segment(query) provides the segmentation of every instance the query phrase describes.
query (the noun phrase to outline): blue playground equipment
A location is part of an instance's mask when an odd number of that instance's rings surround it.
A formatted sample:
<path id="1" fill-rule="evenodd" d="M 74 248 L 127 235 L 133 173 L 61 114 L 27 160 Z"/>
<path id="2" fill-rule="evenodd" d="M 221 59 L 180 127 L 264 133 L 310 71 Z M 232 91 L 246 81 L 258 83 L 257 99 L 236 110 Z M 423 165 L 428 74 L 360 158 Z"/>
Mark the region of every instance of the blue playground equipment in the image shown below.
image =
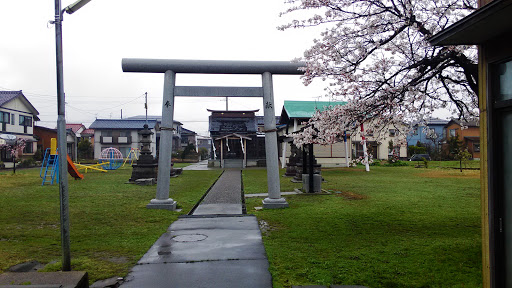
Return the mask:
<path id="1" fill-rule="evenodd" d="M 58 179 L 59 168 L 58 161 L 58 154 L 51 154 L 50 152 L 50 148 L 45 149 L 45 153 L 40 172 L 40 176 L 43 180 L 42 181 L 42 185 L 43 187 L 45 183 L 49 183 L 53 185 L 56 180 L 57 179 Z"/>
<path id="2" fill-rule="evenodd" d="M 111 147 L 105 149 L 101 152 L 100 157 L 98 160 L 99 163 L 103 163 L 105 164 L 101 166 L 106 170 L 115 170 L 119 168 L 123 163 L 124 159 L 122 154 L 118 149 Z"/>

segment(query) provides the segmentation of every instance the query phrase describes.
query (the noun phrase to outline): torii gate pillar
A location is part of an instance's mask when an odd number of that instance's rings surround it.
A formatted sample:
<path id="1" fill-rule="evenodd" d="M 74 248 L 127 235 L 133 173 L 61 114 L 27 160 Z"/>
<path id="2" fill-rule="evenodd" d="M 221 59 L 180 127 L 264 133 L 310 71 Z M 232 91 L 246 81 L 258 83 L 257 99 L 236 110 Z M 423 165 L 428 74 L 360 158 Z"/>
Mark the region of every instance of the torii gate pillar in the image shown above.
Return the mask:
<path id="1" fill-rule="evenodd" d="M 172 148 L 173 129 L 174 99 L 174 93 L 176 73 L 170 70 L 167 70 L 164 75 L 163 105 L 162 106 L 162 120 L 160 130 L 160 144 L 158 166 L 157 187 L 156 198 L 152 199 L 146 207 L 148 208 L 159 209 L 176 210 L 176 201 L 169 197 Z"/>
<path id="2" fill-rule="evenodd" d="M 278 153 L 277 136 L 275 118 L 274 100 L 273 91 L 272 74 L 267 71 L 262 74 L 263 94 L 264 120 L 265 138 L 266 163 L 267 169 L 268 197 L 263 200 L 263 208 L 285 208 L 289 206 L 285 199 L 281 197 L 279 176 L 278 157 Z"/>

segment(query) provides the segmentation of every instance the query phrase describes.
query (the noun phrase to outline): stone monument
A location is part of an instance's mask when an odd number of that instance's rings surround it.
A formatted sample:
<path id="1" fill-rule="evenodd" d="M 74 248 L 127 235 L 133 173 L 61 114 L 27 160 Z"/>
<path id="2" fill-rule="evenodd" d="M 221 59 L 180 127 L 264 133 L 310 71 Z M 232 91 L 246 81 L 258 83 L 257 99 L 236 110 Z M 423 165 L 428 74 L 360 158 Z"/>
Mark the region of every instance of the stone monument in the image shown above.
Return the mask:
<path id="1" fill-rule="evenodd" d="M 144 129 L 138 132 L 142 139 L 141 140 L 142 145 L 141 150 L 141 154 L 135 164 L 132 165 L 133 168 L 131 177 L 128 182 L 134 183 L 140 179 L 156 179 L 158 172 L 158 163 L 151 154 L 150 146 L 151 142 L 150 136 L 155 133 L 149 131 L 148 124 L 144 124 Z"/>
<path id="2" fill-rule="evenodd" d="M 290 177 L 292 177 L 296 175 L 296 168 L 298 163 L 301 163 L 302 159 L 301 157 L 302 153 L 301 149 L 297 148 L 292 142 L 290 152 L 291 152 L 288 163 L 286 163 L 286 169 L 285 176 Z"/>

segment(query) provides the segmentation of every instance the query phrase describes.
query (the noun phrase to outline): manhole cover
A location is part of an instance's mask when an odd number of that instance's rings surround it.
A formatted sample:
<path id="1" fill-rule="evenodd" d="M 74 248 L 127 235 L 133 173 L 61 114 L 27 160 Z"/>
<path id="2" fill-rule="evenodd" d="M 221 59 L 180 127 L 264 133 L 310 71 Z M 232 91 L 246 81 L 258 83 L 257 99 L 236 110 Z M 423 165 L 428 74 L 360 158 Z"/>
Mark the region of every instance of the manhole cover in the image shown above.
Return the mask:
<path id="1" fill-rule="evenodd" d="M 203 234 L 183 234 L 185 235 L 181 235 L 175 236 L 172 238 L 174 241 L 181 242 L 195 242 L 204 240 L 209 236 L 207 236 Z"/>

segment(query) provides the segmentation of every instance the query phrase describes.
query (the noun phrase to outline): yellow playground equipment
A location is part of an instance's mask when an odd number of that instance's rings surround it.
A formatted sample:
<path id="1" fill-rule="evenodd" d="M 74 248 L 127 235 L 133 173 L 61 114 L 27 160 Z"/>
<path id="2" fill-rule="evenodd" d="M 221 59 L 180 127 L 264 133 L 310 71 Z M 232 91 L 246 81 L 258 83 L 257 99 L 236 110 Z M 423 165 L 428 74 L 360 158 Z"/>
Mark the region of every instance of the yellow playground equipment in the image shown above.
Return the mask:
<path id="1" fill-rule="evenodd" d="M 124 161 L 122 167 L 124 167 L 127 162 L 130 161 L 130 165 L 133 165 L 134 160 L 138 160 L 140 152 L 140 149 L 138 148 L 131 148 L 131 149 Z"/>
<path id="2" fill-rule="evenodd" d="M 103 168 L 103 165 L 108 165 L 108 163 L 101 163 L 89 165 L 85 165 L 77 163 L 74 163 L 78 170 L 85 170 L 85 173 L 87 173 L 89 169 L 90 170 L 98 171 L 103 172 L 108 172 L 107 170 Z"/>

